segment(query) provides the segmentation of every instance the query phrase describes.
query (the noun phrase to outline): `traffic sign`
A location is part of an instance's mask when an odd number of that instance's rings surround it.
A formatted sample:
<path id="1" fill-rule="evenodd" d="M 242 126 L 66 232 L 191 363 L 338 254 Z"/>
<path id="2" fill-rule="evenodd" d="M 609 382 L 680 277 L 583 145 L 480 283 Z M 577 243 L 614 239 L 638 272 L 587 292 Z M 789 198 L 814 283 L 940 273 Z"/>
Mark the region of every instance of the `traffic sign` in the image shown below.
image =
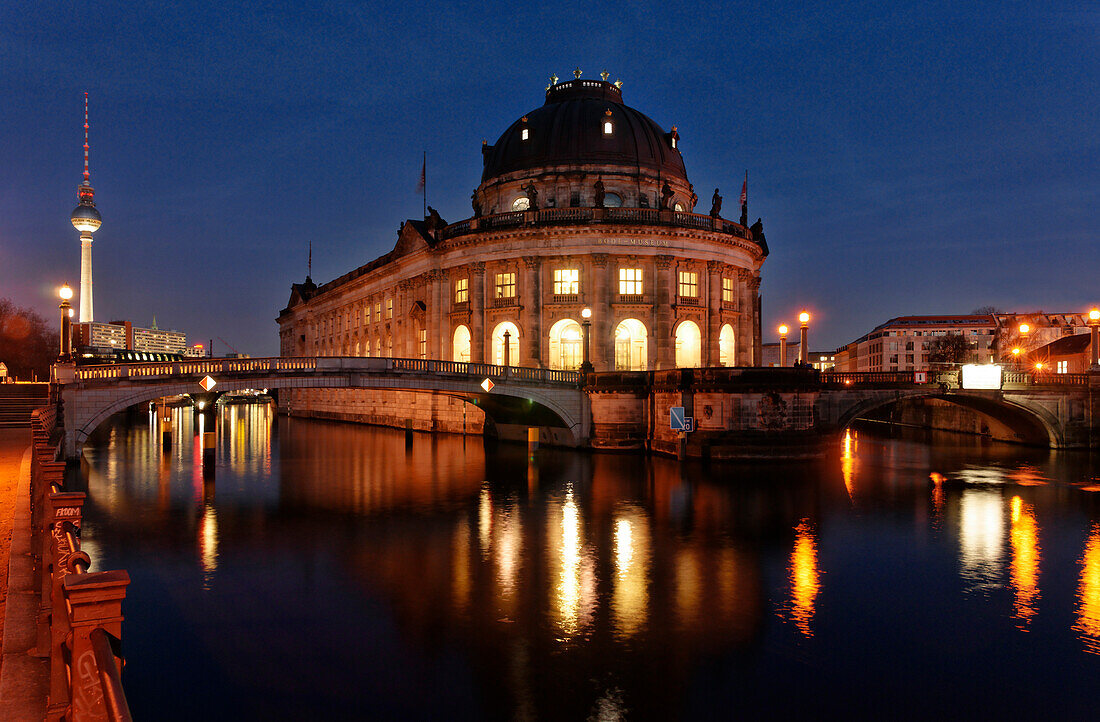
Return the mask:
<path id="1" fill-rule="evenodd" d="M 685 430 L 685 411 L 684 407 L 670 407 L 670 428 L 674 431 L 681 431 Z"/>
<path id="2" fill-rule="evenodd" d="M 209 392 L 216 384 L 216 382 L 211 376 L 207 375 L 199 382 L 200 387 L 202 387 L 205 391 Z"/>
<path id="3" fill-rule="evenodd" d="M 694 428 L 694 417 L 685 417 L 684 422 L 684 431 L 688 433 L 693 432 Z"/>
<path id="4" fill-rule="evenodd" d="M 495 384 L 489 378 L 485 378 L 481 384 L 481 386 L 486 392 L 490 392 L 494 388 Z"/>
<path id="5" fill-rule="evenodd" d="M 914 371 L 914 383 L 920 384 L 927 383 L 927 371 Z"/>

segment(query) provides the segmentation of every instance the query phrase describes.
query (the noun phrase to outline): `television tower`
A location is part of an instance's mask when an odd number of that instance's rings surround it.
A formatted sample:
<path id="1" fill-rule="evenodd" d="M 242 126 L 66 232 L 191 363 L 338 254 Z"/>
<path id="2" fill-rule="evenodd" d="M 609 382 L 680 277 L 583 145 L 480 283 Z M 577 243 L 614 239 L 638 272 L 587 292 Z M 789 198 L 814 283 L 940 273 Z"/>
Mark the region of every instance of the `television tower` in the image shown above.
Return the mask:
<path id="1" fill-rule="evenodd" d="M 85 93 L 84 134 L 84 160 L 83 181 L 78 187 L 79 204 L 71 214 L 71 223 L 80 232 L 81 244 L 81 264 L 80 285 L 79 322 L 91 322 L 93 318 L 92 269 L 91 254 L 92 234 L 101 226 L 101 216 L 94 204 L 94 190 L 91 185 L 88 162 L 89 147 L 88 136 L 89 129 L 88 114 L 88 93 Z"/>

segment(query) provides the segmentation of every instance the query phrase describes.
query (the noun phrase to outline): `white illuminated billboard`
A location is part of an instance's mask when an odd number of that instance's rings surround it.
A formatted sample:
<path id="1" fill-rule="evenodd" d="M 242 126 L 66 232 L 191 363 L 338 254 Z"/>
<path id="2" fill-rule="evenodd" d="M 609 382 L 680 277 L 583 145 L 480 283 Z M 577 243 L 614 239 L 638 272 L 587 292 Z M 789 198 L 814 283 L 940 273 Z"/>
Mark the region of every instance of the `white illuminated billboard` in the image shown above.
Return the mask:
<path id="1" fill-rule="evenodd" d="M 972 364 L 962 366 L 962 389 L 1000 389 L 1002 381 L 1001 366 L 994 364 L 986 364 L 982 365 Z"/>

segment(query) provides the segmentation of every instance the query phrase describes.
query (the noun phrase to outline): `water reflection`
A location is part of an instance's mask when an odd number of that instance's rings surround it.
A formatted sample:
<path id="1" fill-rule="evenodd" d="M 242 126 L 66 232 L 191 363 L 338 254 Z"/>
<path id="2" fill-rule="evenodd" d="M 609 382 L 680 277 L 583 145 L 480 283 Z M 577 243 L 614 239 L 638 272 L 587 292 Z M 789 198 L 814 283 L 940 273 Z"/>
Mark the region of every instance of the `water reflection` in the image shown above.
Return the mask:
<path id="1" fill-rule="evenodd" d="M 1078 633 L 1084 650 L 1092 654 L 1100 654 L 1100 524 L 1093 523 L 1084 551 L 1080 559 L 1080 576 L 1077 594 L 1077 621 L 1073 628 Z"/>
<path id="2" fill-rule="evenodd" d="M 1038 611 L 1039 589 L 1039 569 L 1041 556 L 1038 535 L 1038 525 L 1036 521 L 1033 505 L 1026 503 L 1018 496 L 1014 496 L 1011 501 L 1011 522 L 1010 539 L 1012 551 L 1010 579 L 1014 595 L 1014 616 L 1019 622 L 1018 627 L 1025 631 L 1028 627 L 1028 623 Z"/>
<path id="3" fill-rule="evenodd" d="M 1004 525 L 1003 500 L 999 490 L 984 488 L 964 488 L 960 499 L 959 544 L 960 573 L 968 591 L 987 591 L 1002 584 Z"/>
<path id="4" fill-rule="evenodd" d="M 1058 630 L 1072 644 L 1100 654 L 1100 525 L 1093 528 L 1085 552 L 1061 549 L 1045 524 L 1041 546 L 1038 519 L 1071 505 L 1049 480 L 1052 467 L 997 458 L 985 464 L 926 445 L 853 434 L 824 464 L 704 466 L 664 460 L 500 446 L 487 451 L 479 441 L 417 435 L 409 452 L 399 431 L 270 416 L 270 410 L 241 407 L 219 415 L 215 476 L 203 475 L 200 424 L 188 409 L 173 409 L 172 449 L 163 453 L 156 419 L 105 429 L 88 450 L 89 533 L 114 565 L 132 570 L 135 602 L 126 612 L 132 630 L 178 629 L 183 640 L 135 632 L 126 639 L 133 675 L 156 669 L 165 655 L 182 659 L 180 683 L 224 704 L 249 704 L 240 717 L 329 718 L 353 708 L 378 717 L 576 718 L 716 718 L 734 707 L 755 718 L 790 703 L 786 688 L 805 684 L 824 705 L 891 640 L 891 652 L 907 670 L 926 670 L 925 644 L 937 650 L 935 679 L 978 684 L 966 671 L 982 661 L 957 645 L 955 619 L 986 624 L 1029 630 L 1028 642 L 1044 639 L 1043 615 L 1078 584 L 1075 632 Z M 137 714 L 160 719 L 166 690 L 148 677 L 126 690 Z M 1082 560 L 1080 580 L 1058 578 L 1057 553 Z M 171 604 L 138 603 L 142 589 L 170 590 Z M 923 694 L 931 679 L 891 680 L 911 696 Z M 204 718 L 186 699 L 168 718 Z M 1005 589 L 964 605 L 961 591 Z M 804 656 L 790 663 L 792 639 Z M 1003 612 L 1012 592 L 1012 625 Z"/>
<path id="5" fill-rule="evenodd" d="M 789 614 L 790 618 L 803 635 L 809 637 L 813 636 L 811 624 L 814 617 L 815 603 L 821 587 L 817 548 L 814 532 L 809 520 L 803 519 L 795 530 L 795 542 L 789 565 L 789 576 L 791 595 Z"/>

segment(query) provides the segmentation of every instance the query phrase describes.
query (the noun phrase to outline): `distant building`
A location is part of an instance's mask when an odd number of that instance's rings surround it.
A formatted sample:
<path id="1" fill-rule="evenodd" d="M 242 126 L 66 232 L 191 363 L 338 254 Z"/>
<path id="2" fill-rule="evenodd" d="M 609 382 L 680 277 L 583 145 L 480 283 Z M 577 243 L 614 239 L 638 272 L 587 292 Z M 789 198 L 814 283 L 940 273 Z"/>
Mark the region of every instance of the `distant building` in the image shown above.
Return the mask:
<path id="1" fill-rule="evenodd" d="M 995 314 L 998 324 L 997 344 L 999 361 L 1012 361 L 1012 348 L 1020 348 L 1023 354 L 1028 354 L 1063 338 L 1090 333 L 1085 313 L 1051 313 L 1033 312 L 1027 313 Z M 1026 323 L 1030 329 L 1027 334 L 1022 334 L 1019 329 L 1021 323 Z"/>
<path id="2" fill-rule="evenodd" d="M 1083 333 L 1063 337 L 1023 354 L 1022 367 L 1035 371 L 1045 371 L 1058 374 L 1088 372 L 1091 360 L 1091 333 Z"/>
<path id="3" fill-rule="evenodd" d="M 157 328 L 155 321 L 152 328 L 134 327 L 131 321 L 113 321 L 109 323 L 96 322 L 76 323 L 72 325 L 74 347 L 114 348 L 145 352 L 154 352 L 183 354 L 187 348 L 186 333 Z"/>
<path id="4" fill-rule="evenodd" d="M 952 334 L 960 334 L 966 338 L 970 348 L 968 361 L 974 363 L 992 363 L 997 353 L 998 323 L 994 316 L 985 314 L 962 315 L 908 316 L 893 318 L 877 327 L 867 334 L 835 351 L 835 366 L 837 371 L 856 372 L 929 370 L 930 347 L 938 338 Z"/>
<path id="5" fill-rule="evenodd" d="M 183 355 L 190 358 L 205 358 L 209 356 L 209 352 L 202 342 L 185 348 Z"/>
<path id="6" fill-rule="evenodd" d="M 822 371 L 832 369 L 835 364 L 835 353 L 831 351 L 810 351 L 808 359 L 809 363 L 815 368 Z M 763 343 L 762 348 L 762 366 L 769 367 L 780 367 L 781 356 L 779 343 Z M 787 343 L 787 366 L 792 366 L 798 358 L 800 343 Z"/>

